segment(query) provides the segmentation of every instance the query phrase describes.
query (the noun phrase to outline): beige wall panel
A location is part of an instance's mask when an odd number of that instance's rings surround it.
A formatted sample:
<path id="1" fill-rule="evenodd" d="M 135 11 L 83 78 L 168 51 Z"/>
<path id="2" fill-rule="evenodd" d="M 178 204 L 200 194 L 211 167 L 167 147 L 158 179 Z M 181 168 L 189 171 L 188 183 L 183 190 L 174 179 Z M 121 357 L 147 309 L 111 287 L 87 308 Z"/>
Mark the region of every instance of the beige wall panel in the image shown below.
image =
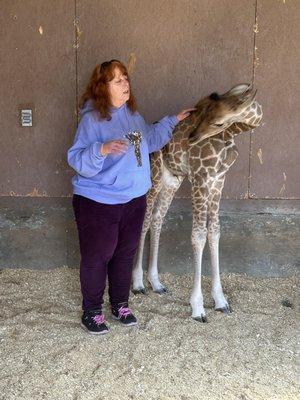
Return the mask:
<path id="1" fill-rule="evenodd" d="M 82 93 L 92 69 L 98 63 L 111 58 L 119 58 L 127 63 L 132 53 L 137 58 L 132 76 L 133 86 L 142 113 L 149 122 L 194 104 L 200 98 L 214 91 L 222 92 L 238 82 L 252 81 L 252 70 L 255 0 L 153 0 L 76 0 L 79 39 L 78 56 L 78 77 L 76 77 L 76 59 L 74 18 L 76 1 L 64 0 L 41 1 L 37 0 L 1 1 L 0 26 L 0 138 L 1 172 L 0 195 L 66 196 L 71 194 L 70 180 L 73 172 L 66 164 L 66 151 L 71 144 L 76 130 L 75 106 L 76 98 L 76 78 L 78 78 L 78 94 Z M 258 98 L 264 108 L 264 124 L 252 136 L 251 177 L 251 197 L 256 198 L 300 198 L 299 159 L 300 92 L 299 87 L 300 33 L 299 29 L 300 9 L 298 0 L 258 0 L 258 32 L 256 42 L 259 64 L 255 72 L 255 85 L 258 89 Z M 250 134 L 236 138 L 240 156 L 227 175 L 223 198 L 246 198 L 248 186 Z M 32 105 L 35 125 L 31 128 L 21 128 L 19 120 L 20 105 Z M 185 181 L 177 196 L 189 197 L 189 184 Z"/>
<path id="2" fill-rule="evenodd" d="M 62 196 L 71 193 L 70 177 L 72 173 L 66 162 L 66 150 L 71 143 L 75 131 L 76 88 L 74 36 L 74 2 L 70 0 L 53 0 L 49 1 L 28 0 L 24 1 L 1 1 L 0 26 L 1 43 L 0 56 L 0 88 L 1 94 L 0 103 L 1 117 L 0 124 L 1 146 L 1 178 L 0 195 L 29 195 Z M 32 105 L 34 110 L 33 119 L 34 127 L 20 127 L 18 108 L 22 105 Z"/>
<path id="3" fill-rule="evenodd" d="M 300 31 L 299 27 L 300 21 L 300 0 L 277 1 L 269 0 L 258 0 L 258 20 L 259 32 L 257 36 L 257 50 L 259 62 L 255 75 L 255 84 L 259 91 L 259 98 L 263 105 L 264 113 L 263 126 L 259 128 L 253 136 L 251 164 L 251 193 L 253 198 L 300 198 L 300 171 L 299 167 L 300 151 L 300 137 L 299 133 L 300 121 L 300 87 L 299 83 L 300 69 Z"/>
<path id="4" fill-rule="evenodd" d="M 149 122 L 157 120 L 166 114 L 171 114 L 195 104 L 200 98 L 214 91 L 222 93 L 235 84 L 242 82 L 251 82 L 252 77 L 254 1 L 244 0 L 162 0 L 149 1 L 145 0 L 77 0 L 77 17 L 81 33 L 78 51 L 78 87 L 81 94 L 95 65 L 105 60 L 116 58 L 127 62 L 132 52 L 137 59 L 132 77 L 133 86 L 141 112 Z M 238 139 L 240 157 L 228 174 L 224 194 L 225 198 L 243 198 L 246 192 L 249 166 L 249 134 L 245 134 L 243 138 Z M 178 194 L 179 198 L 190 195 L 186 182 Z"/>

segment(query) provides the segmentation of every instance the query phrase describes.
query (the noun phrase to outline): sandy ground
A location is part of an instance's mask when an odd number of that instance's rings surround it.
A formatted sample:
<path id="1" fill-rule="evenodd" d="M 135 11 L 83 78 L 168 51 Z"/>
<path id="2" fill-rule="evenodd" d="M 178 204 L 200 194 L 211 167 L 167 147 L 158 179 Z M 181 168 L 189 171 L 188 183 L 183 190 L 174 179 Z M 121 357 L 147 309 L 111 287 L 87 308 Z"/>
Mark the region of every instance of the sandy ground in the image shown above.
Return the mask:
<path id="1" fill-rule="evenodd" d="M 213 399 L 240 400 L 263 399 L 300 399 L 297 377 L 296 357 L 297 343 L 297 277 L 265 279 L 234 275 L 223 276 L 223 286 L 234 312 L 229 317 L 214 311 L 210 295 L 210 278 L 204 278 L 203 285 L 208 321 L 207 325 L 191 320 L 188 302 L 193 276 L 162 275 L 162 280 L 172 292 L 162 296 L 149 291 L 147 295 L 131 296 L 131 306 L 139 319 L 138 327 L 125 328 L 111 319 L 107 305 L 104 310 L 111 330 L 109 334 L 102 336 L 91 336 L 80 328 L 81 300 L 77 270 L 62 267 L 55 270 L 45 272 L 28 270 L 2 270 L 0 276 L 1 319 L 0 334 L 1 363 L 0 398 L 5 400 L 18 399 L 80 400 L 121 399 L 159 399 L 164 400 Z"/>

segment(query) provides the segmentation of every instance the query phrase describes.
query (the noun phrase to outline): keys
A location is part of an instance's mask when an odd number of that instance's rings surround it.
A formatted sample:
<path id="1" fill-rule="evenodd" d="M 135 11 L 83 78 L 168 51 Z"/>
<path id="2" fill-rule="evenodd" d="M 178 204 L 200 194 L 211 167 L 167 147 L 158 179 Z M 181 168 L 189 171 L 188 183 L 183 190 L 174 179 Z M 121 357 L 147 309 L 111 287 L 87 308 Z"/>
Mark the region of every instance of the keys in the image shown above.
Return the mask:
<path id="1" fill-rule="evenodd" d="M 142 136 L 140 132 L 138 131 L 133 131 L 126 134 L 123 136 L 128 139 L 130 143 L 134 146 L 135 155 L 137 160 L 137 165 L 138 167 L 142 166 L 142 161 L 141 156 L 140 145 L 142 138 Z"/>

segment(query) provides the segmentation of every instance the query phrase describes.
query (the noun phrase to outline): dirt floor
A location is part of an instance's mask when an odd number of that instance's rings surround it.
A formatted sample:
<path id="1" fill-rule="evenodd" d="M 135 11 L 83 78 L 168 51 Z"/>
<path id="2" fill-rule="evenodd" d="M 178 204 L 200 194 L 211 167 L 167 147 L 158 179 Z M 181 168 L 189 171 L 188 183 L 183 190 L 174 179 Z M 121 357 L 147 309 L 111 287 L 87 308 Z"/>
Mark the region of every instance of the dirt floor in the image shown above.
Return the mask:
<path id="1" fill-rule="evenodd" d="M 234 311 L 229 317 L 214 311 L 210 293 L 210 278 L 203 278 L 203 288 L 208 319 L 207 325 L 190 319 L 189 297 L 192 284 L 192 275 L 183 276 L 164 274 L 161 279 L 171 291 L 166 295 L 158 295 L 149 291 L 146 295 L 131 296 L 131 306 L 139 320 L 138 327 L 125 328 L 110 318 L 106 297 L 105 312 L 111 333 L 103 336 L 92 336 L 82 330 L 79 324 L 81 313 L 81 300 L 78 271 L 64 267 L 45 272 L 29 270 L 2 270 L 0 276 L 0 297 L 1 301 L 0 322 L 0 399 L 6 400 L 39 399 L 63 400 L 138 399 L 181 400 L 196 399 L 257 400 L 300 399 L 296 365 L 297 339 L 297 288 L 299 281 L 298 277 L 262 279 L 230 274 L 222 277 L 224 291 Z"/>

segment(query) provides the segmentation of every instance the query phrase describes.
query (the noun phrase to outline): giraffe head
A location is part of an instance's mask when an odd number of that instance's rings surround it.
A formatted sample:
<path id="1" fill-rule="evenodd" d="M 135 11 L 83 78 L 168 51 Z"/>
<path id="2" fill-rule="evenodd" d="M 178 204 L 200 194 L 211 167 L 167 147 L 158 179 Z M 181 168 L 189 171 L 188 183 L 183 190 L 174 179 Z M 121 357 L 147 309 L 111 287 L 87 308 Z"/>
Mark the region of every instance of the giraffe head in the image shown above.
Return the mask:
<path id="1" fill-rule="evenodd" d="M 241 84 L 234 87 L 230 90 L 222 95 L 217 93 L 213 93 L 207 97 L 201 100 L 196 104 L 194 113 L 197 113 L 199 117 L 198 119 L 199 123 L 194 131 L 189 135 L 189 141 L 191 145 L 197 144 L 205 139 L 218 134 L 232 127 L 238 128 L 236 133 L 249 130 L 259 125 L 262 115 L 261 108 L 255 99 L 256 93 L 253 89 L 250 84 Z"/>

